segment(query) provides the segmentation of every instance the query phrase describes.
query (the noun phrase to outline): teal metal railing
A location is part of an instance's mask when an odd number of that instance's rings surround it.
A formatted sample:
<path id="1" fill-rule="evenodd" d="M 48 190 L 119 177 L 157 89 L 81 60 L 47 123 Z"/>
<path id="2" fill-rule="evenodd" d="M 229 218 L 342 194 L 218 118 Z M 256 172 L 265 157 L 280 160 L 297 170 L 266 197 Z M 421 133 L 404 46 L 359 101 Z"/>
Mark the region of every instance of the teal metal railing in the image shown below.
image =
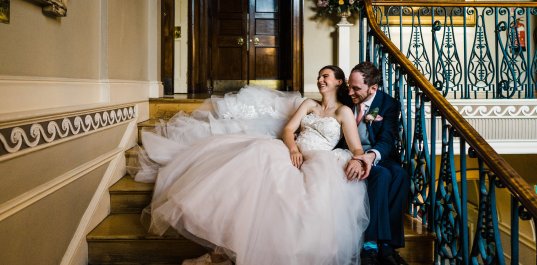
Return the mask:
<path id="1" fill-rule="evenodd" d="M 532 44 L 535 40 L 530 30 L 534 28 L 537 7 L 533 4 L 526 2 L 513 3 L 493 6 L 486 6 L 481 3 L 467 3 L 463 4 L 454 2 L 441 4 L 418 2 L 411 3 L 393 2 L 387 1 L 373 7 L 376 21 L 382 30 L 394 43 L 443 95 L 452 98 L 534 98 L 536 90 L 535 84 L 537 76 L 537 54 Z"/>
<path id="2" fill-rule="evenodd" d="M 511 264 L 519 264 L 519 223 L 537 218 L 537 196 L 530 185 L 511 167 L 459 113 L 449 102 L 449 98 L 462 98 L 470 100 L 474 98 L 534 98 L 536 79 L 536 54 L 529 37 L 522 35 L 522 26 L 516 24 L 522 21 L 526 29 L 534 29 L 533 23 L 537 3 L 525 2 L 425 2 L 379 1 L 365 0 L 359 25 L 360 31 L 360 60 L 370 60 L 382 69 L 384 89 L 402 103 L 399 149 L 404 166 L 411 177 L 410 214 L 419 219 L 436 234 L 435 251 L 435 264 L 505 264 L 507 248 L 503 244 L 499 229 L 496 196 L 497 189 L 506 189 L 511 197 L 511 239 L 508 247 Z M 471 169 L 466 165 L 475 160 L 478 167 L 478 210 L 475 230 L 471 243 L 468 227 L 468 187 L 467 174 Z"/>

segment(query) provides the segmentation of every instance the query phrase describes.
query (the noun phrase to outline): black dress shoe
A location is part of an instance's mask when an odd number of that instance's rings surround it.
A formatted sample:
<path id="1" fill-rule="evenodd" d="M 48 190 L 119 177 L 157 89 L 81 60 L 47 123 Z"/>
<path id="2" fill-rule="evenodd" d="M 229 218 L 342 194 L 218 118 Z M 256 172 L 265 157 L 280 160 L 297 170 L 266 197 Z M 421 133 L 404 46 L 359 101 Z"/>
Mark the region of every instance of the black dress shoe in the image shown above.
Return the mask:
<path id="1" fill-rule="evenodd" d="M 379 255 L 378 259 L 381 265 L 408 265 L 408 263 L 400 256 L 398 252 L 394 251 L 387 255 Z"/>
<path id="2" fill-rule="evenodd" d="M 379 263 L 378 259 L 378 255 L 376 251 L 372 250 L 362 250 L 361 255 L 360 253 L 361 259 L 361 265 L 378 265 Z"/>

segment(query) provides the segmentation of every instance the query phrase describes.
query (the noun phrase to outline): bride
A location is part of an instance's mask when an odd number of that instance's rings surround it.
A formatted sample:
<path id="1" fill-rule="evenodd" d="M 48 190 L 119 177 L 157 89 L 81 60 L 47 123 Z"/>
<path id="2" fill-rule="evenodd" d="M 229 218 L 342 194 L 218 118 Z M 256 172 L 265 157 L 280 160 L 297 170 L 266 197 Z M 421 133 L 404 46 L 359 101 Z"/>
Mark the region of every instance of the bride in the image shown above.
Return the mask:
<path id="1" fill-rule="evenodd" d="M 148 157 L 159 164 L 151 208 L 151 232 L 162 234 L 170 227 L 201 244 L 224 249 L 239 264 L 297 264 L 350 264 L 358 262 L 364 231 L 369 223 L 369 212 L 365 182 L 347 179 L 344 169 L 346 164 L 352 157 L 363 153 L 353 112 L 340 101 L 346 94 L 345 75 L 338 66 L 325 66 L 319 72 L 317 85 L 323 100 L 301 99 L 300 95 L 253 87 L 244 88 L 236 94 L 227 94 L 224 98 L 212 99 L 206 107 L 195 112 L 190 116 L 179 113 L 156 133 L 144 132 L 141 137 Z M 350 150 L 333 149 L 344 135 Z M 135 178 L 140 181 L 153 181 L 142 171 Z"/>

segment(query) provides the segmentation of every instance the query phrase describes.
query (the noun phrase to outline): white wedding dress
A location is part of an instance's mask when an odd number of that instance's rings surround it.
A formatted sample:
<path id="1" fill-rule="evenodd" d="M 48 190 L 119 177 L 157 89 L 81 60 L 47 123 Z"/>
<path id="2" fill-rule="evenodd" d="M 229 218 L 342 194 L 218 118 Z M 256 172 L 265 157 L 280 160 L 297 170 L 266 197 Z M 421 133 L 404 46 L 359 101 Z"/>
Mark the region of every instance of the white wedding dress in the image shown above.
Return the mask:
<path id="1" fill-rule="evenodd" d="M 229 94 L 224 98 L 211 100 L 208 111 L 195 112 L 193 116 L 180 114 L 160 129 L 160 133 L 143 133 L 143 144 L 149 157 L 159 164 L 151 210 L 151 231 L 160 234 L 164 233 L 170 226 L 199 243 L 221 247 L 233 253 L 236 264 L 257 265 L 353 264 L 358 262 L 364 231 L 368 224 L 369 211 L 365 183 L 361 181 L 346 181 L 344 167 L 351 155 L 348 150 L 333 149 L 341 137 L 341 126 L 333 117 L 320 117 L 310 113 L 302 119 L 300 132 L 296 141 L 306 160 L 299 170 L 291 164 L 289 151 L 283 142 L 276 137 L 287 119 L 301 101 L 298 94 L 289 95 L 279 92 L 256 88 L 243 88 L 239 94 Z M 136 178 L 142 181 L 152 181 L 150 175 L 141 173 Z"/>

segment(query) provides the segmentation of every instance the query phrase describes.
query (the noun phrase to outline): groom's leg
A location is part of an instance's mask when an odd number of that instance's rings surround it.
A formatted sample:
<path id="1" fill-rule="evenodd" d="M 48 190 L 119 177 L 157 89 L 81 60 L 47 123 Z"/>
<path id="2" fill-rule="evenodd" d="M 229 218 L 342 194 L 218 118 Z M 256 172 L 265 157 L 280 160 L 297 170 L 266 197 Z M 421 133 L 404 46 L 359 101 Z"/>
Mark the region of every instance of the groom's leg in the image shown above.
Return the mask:
<path id="1" fill-rule="evenodd" d="M 391 179 L 391 174 L 389 170 L 380 166 L 373 166 L 367 179 L 367 186 L 370 208 L 370 222 L 365 232 L 365 241 L 390 241 L 391 239 L 390 219 L 389 206 L 389 199 L 387 195 L 389 191 Z"/>
<path id="2" fill-rule="evenodd" d="M 398 163 L 388 163 L 384 165 L 390 172 L 392 177 L 390 185 L 389 196 L 389 209 L 391 232 L 391 241 L 387 242 L 394 248 L 404 247 L 404 211 L 406 208 L 409 189 L 409 179 L 403 168 L 402 169 Z"/>

